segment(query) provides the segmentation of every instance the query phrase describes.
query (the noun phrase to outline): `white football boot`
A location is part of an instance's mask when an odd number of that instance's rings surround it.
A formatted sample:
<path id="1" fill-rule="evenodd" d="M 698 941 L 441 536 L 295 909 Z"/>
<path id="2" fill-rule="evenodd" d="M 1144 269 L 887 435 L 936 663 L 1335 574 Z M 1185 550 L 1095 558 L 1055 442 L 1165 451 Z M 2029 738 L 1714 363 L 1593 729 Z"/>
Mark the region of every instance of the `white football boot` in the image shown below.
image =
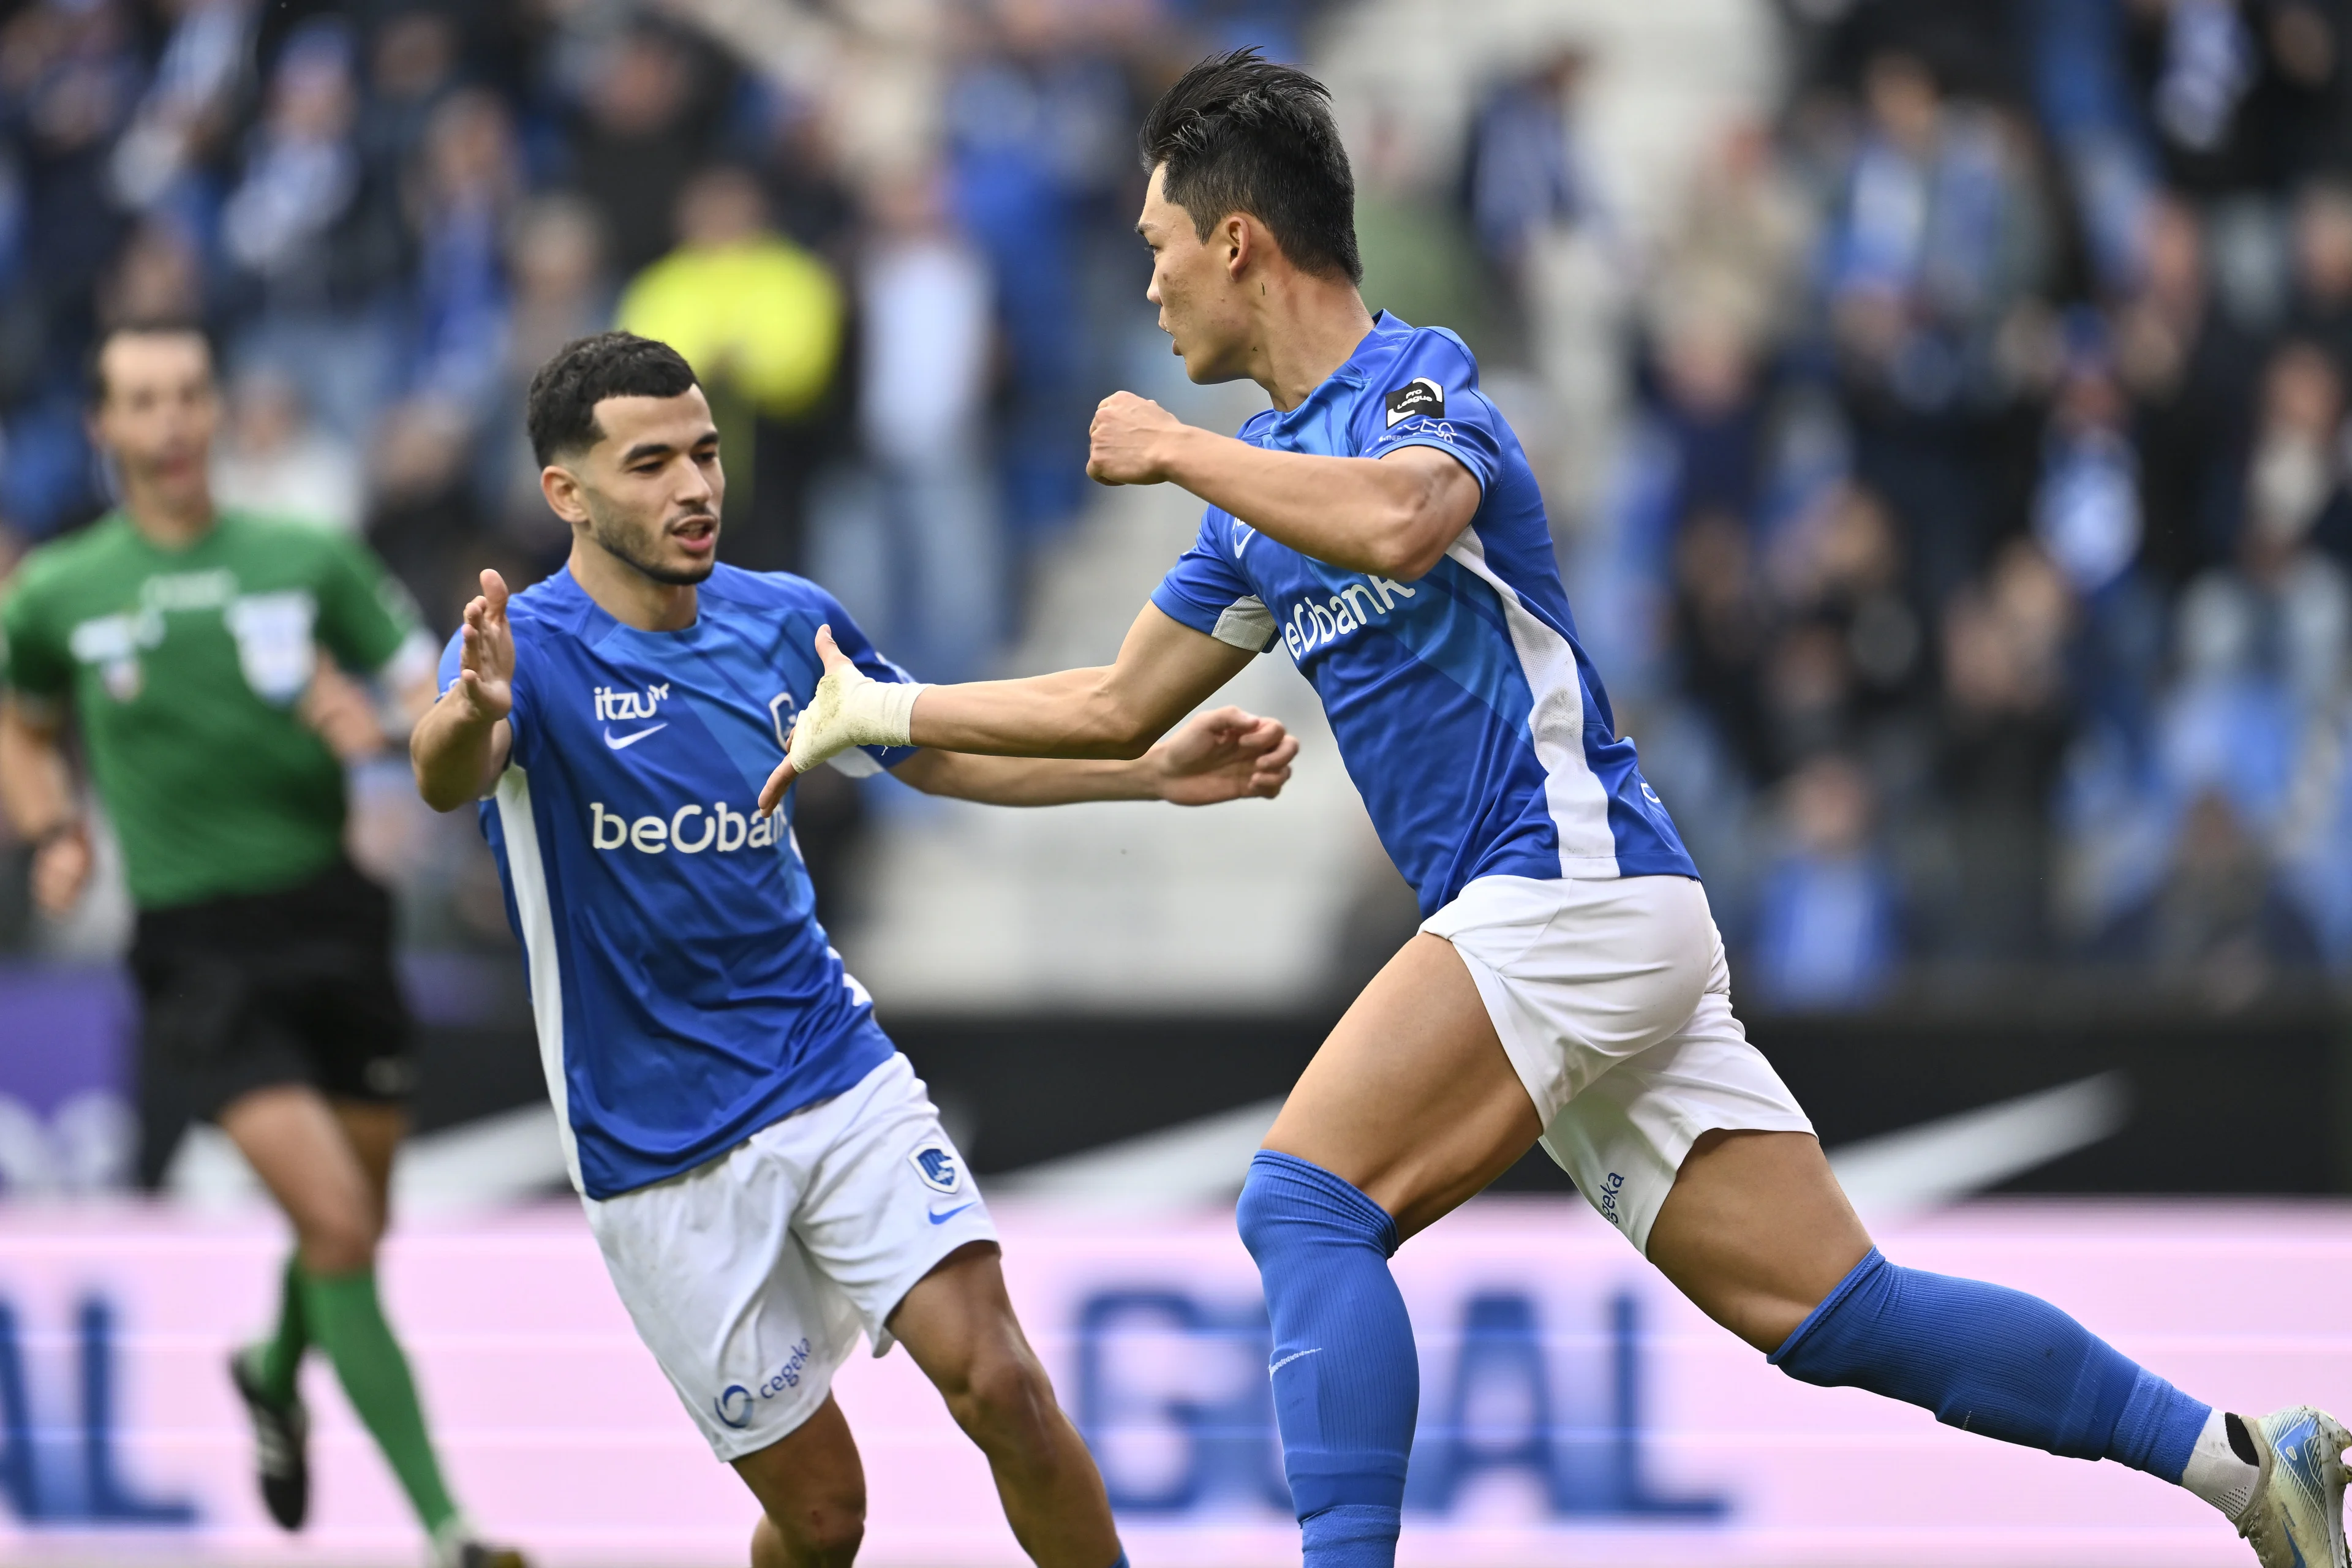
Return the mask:
<path id="1" fill-rule="evenodd" d="M 2294 1406 L 2243 1423 L 2258 1451 L 2260 1473 L 2251 1501 L 2231 1521 L 2254 1548 L 2262 1568 L 2352 1568 L 2347 1552 L 2343 1510 L 2347 1472 L 2341 1458 L 2352 1436 L 2333 1416 L 2310 1406 Z"/>

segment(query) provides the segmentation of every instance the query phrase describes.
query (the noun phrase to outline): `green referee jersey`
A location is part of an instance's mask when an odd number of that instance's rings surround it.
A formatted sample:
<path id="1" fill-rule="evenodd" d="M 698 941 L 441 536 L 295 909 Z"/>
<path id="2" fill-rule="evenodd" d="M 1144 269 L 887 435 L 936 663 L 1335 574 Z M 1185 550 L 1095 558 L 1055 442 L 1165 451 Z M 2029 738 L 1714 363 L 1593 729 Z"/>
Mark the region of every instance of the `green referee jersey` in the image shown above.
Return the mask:
<path id="1" fill-rule="evenodd" d="M 155 546 L 118 512 L 26 556 L 0 605 L 0 674 L 29 711 L 76 715 L 94 781 L 121 844 L 133 901 L 145 910 L 291 887 L 328 868 L 339 857 L 347 805 L 341 764 L 295 710 L 323 647 L 346 669 L 381 673 L 420 631 L 409 598 L 360 543 L 303 524 L 225 511 L 206 536 L 183 550 Z"/>

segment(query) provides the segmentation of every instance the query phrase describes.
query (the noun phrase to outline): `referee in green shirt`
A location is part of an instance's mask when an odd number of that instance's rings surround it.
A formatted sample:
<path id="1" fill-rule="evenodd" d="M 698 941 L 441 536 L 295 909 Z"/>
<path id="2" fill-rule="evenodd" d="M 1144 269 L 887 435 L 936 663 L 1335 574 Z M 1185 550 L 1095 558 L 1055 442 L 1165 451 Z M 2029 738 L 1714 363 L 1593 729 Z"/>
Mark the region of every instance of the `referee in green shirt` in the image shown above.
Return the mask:
<path id="1" fill-rule="evenodd" d="M 405 596 L 363 548 L 328 531 L 214 509 L 206 472 L 219 408 L 207 340 L 192 326 L 117 327 L 96 349 L 89 429 L 119 476 L 120 510 L 26 558 L 0 605 L 5 702 L 0 704 L 0 803 L 34 847 L 33 892 L 45 910 L 65 913 L 81 896 L 92 853 L 58 737 L 69 717 L 121 845 L 138 918 L 131 962 L 143 999 L 142 1059 L 174 1073 L 236 1143 L 290 1218 L 297 1236 L 274 1333 L 231 1357 L 230 1373 L 256 1424 L 263 1498 L 279 1525 L 299 1529 L 308 1510 L 307 1425 L 296 1373 L 309 1346 L 323 1350 L 430 1533 L 436 1568 L 497 1568 L 520 1559 L 478 1542 L 445 1487 L 407 1364 L 381 1310 L 373 1269 L 409 1077 L 408 1024 L 392 969 L 390 900 L 344 858 L 345 764 L 385 744 L 371 679 L 411 717 L 432 700 L 433 652 Z"/>

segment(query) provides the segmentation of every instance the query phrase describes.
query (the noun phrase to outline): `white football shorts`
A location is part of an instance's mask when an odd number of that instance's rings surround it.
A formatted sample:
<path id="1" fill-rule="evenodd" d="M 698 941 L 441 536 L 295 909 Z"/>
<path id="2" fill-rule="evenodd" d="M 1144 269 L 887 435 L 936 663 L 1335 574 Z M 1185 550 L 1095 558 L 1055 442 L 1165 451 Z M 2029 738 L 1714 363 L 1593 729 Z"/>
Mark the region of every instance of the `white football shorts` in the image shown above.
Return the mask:
<path id="1" fill-rule="evenodd" d="M 592 1231 L 635 1327 L 719 1459 L 731 1460 L 778 1442 L 815 1413 L 863 1330 L 882 1355 L 893 1342 L 884 1323 L 912 1287 L 957 1247 L 997 1237 L 986 1207 L 908 1058 L 897 1053 L 845 1093 L 794 1112 L 762 1129 L 727 1153 L 683 1174 L 604 1200 L 583 1199 Z"/>
<path id="2" fill-rule="evenodd" d="M 1812 1132 L 1811 1124 L 1732 1012 L 1725 952 L 1701 883 L 1676 876 L 1547 880 L 1499 876 L 1475 879 L 1420 928 L 1452 943 L 1470 972 L 1506 1052 L 1544 1123 L 1541 1145 L 1598 1211 L 1644 1253 L 1651 1227 L 1683 1162 L 1699 1135 L 1715 1129 Z"/>

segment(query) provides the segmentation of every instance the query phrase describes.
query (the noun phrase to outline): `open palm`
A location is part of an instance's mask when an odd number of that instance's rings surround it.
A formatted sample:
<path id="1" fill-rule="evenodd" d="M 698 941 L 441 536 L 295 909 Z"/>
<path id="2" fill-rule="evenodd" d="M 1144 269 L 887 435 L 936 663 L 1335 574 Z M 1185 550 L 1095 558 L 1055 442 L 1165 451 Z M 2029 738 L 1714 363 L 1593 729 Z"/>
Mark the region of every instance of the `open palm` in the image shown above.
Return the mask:
<path id="1" fill-rule="evenodd" d="M 506 719 L 512 708 L 512 681 L 515 666 L 514 646 L 506 610 L 509 592 L 499 573 L 485 569 L 480 574 L 481 595 L 471 600 L 465 610 L 458 679 L 452 688 L 477 720 Z"/>

